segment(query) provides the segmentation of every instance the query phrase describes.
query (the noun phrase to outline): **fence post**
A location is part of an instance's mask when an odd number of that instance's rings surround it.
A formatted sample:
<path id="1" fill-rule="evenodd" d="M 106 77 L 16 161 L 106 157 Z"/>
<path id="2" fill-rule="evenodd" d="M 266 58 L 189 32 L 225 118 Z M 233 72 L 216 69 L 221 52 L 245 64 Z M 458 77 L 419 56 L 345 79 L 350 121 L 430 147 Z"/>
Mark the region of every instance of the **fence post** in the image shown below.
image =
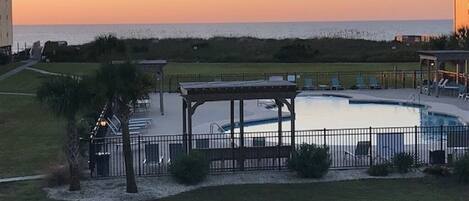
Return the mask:
<path id="1" fill-rule="evenodd" d="M 416 89 L 417 87 L 417 74 L 416 70 L 414 70 L 413 77 L 413 88 Z"/>
<path id="2" fill-rule="evenodd" d="M 328 129 L 324 128 L 323 137 L 324 143 L 324 147 L 326 147 L 327 146 L 326 137 L 327 130 Z"/>
<path id="3" fill-rule="evenodd" d="M 370 167 L 374 166 L 373 165 L 373 147 L 372 143 L 373 145 L 372 141 L 373 143 L 372 138 L 372 127 L 370 127 L 369 129 L 369 133 L 370 149 Z"/>
<path id="4" fill-rule="evenodd" d="M 414 155 L 415 164 L 419 163 L 418 162 L 418 138 L 417 140 L 418 136 L 418 128 L 419 127 L 415 126 L 414 135 L 414 139 L 415 137 L 414 141 L 415 147 L 414 146 L 415 150 L 414 149 L 415 157 Z"/>
<path id="5" fill-rule="evenodd" d="M 402 71 L 402 77 L 403 87 L 405 90 L 406 86 L 406 72 Z"/>
<path id="6" fill-rule="evenodd" d="M 443 130 L 444 126 L 442 124 L 440 127 L 440 150 L 443 150 Z"/>
<path id="7" fill-rule="evenodd" d="M 141 143 L 140 145 L 141 141 L 141 137 L 142 136 L 138 135 L 138 144 L 137 142 L 138 146 L 138 162 L 139 176 L 143 175 L 142 174 L 141 163 Z"/>

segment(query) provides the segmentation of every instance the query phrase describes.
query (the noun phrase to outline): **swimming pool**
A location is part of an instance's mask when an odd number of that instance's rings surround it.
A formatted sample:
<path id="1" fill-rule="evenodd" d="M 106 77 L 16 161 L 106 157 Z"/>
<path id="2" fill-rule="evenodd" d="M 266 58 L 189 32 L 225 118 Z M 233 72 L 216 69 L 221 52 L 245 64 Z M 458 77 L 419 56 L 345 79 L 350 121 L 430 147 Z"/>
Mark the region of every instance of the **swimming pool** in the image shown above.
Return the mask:
<path id="1" fill-rule="evenodd" d="M 301 96 L 296 99 L 295 105 L 297 114 L 296 125 L 297 130 L 331 129 L 350 128 L 387 127 L 431 126 L 452 126 L 465 125 L 457 117 L 453 116 L 428 112 L 427 108 L 421 105 L 413 104 L 401 104 L 393 102 L 383 102 L 363 101 L 351 100 L 345 97 L 327 96 Z M 245 127 L 245 132 L 273 131 L 277 130 L 277 123 L 275 119 L 270 121 L 262 121 L 246 122 Z M 285 117 L 283 124 L 283 130 L 290 131 L 290 121 Z M 284 107 L 284 112 L 288 114 L 288 109 Z M 278 110 L 274 108 L 271 110 Z"/>

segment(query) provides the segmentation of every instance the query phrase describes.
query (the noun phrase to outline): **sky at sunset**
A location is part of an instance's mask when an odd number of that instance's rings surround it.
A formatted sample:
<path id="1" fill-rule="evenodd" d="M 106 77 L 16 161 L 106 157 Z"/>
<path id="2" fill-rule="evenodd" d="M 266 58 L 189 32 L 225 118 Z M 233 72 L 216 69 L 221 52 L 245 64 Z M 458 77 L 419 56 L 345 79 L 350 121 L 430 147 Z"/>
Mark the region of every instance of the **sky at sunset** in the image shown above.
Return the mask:
<path id="1" fill-rule="evenodd" d="M 340 21 L 363 20 L 404 20 L 427 19 L 452 19 L 452 0 L 13 0 L 14 24 L 91 24 L 168 23 L 201 23 L 224 22 L 269 22 L 292 21 Z"/>

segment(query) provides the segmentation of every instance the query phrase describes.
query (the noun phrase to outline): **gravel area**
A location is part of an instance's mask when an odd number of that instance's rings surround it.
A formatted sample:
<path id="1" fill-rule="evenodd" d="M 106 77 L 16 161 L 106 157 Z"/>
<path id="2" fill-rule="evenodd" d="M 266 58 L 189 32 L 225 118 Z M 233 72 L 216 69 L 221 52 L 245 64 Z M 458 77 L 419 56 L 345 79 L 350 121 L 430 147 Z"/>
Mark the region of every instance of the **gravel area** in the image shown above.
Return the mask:
<path id="1" fill-rule="evenodd" d="M 161 198 L 197 189 L 203 187 L 228 185 L 249 184 L 283 184 L 304 183 L 323 182 L 342 181 L 366 179 L 373 179 L 378 177 L 372 177 L 367 174 L 365 169 L 359 170 L 351 170 L 337 171 L 339 170 L 330 171 L 323 179 L 305 179 L 299 178 L 293 173 L 289 172 L 269 171 L 225 174 L 221 175 L 210 175 L 205 182 L 195 186 L 187 186 L 176 183 L 171 177 L 146 177 L 137 179 L 139 190 L 139 194 L 129 194 L 125 193 L 125 178 L 101 180 L 90 180 L 82 182 L 82 190 L 79 192 L 69 192 L 67 187 L 45 188 L 45 190 L 52 199 L 68 201 L 118 201 L 122 200 L 143 201 Z M 421 171 L 417 171 L 406 174 L 394 174 L 387 177 L 380 177 L 380 179 L 415 178 L 423 177 L 425 175 Z"/>

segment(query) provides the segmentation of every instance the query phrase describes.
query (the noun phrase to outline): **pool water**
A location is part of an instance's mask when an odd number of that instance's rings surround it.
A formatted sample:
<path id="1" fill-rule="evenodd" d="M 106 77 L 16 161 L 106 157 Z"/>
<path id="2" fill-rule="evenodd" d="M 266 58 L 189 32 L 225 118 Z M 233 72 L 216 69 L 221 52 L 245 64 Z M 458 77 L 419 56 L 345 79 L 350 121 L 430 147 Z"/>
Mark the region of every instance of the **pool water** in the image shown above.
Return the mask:
<path id="1" fill-rule="evenodd" d="M 431 126 L 449 125 L 453 126 L 460 125 L 464 125 L 457 117 L 433 113 L 429 113 L 426 107 L 418 106 L 407 106 L 394 103 L 380 103 L 358 102 L 355 101 L 351 103 L 348 98 L 323 96 L 302 96 L 297 98 L 295 104 L 297 116 L 296 123 L 296 130 L 330 129 L 349 128 L 387 127 Z M 245 128 L 245 132 L 273 131 L 277 130 L 277 121 L 269 122 L 251 122 L 246 124 Z M 283 126 L 283 130 L 290 131 L 290 123 L 289 119 L 284 119 Z M 288 114 L 288 109 L 283 106 L 283 110 Z"/>

